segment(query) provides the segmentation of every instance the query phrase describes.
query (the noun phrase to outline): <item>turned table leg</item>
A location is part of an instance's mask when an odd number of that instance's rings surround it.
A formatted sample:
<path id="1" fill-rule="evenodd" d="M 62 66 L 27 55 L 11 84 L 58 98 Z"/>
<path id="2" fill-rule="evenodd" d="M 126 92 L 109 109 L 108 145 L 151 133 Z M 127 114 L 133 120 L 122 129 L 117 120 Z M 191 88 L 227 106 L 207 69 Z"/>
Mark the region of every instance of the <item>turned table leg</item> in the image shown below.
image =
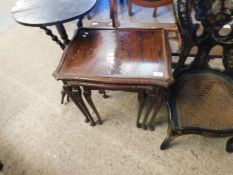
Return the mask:
<path id="1" fill-rule="evenodd" d="M 70 40 L 69 41 L 68 36 L 65 29 L 64 25 L 61 23 L 57 24 L 56 23 L 56 27 L 58 32 L 60 36 L 63 41 L 64 44 L 67 45 L 69 44 Z"/>
<path id="2" fill-rule="evenodd" d="M 91 90 L 88 88 L 84 87 L 83 90 L 84 88 L 84 92 L 83 93 L 86 100 L 94 112 L 98 119 L 98 123 L 101 124 L 103 123 L 99 114 L 93 102 L 91 94 Z"/>
<path id="3" fill-rule="evenodd" d="M 53 34 L 52 30 L 51 30 L 45 26 L 41 26 L 40 28 L 44 30 L 47 35 L 50 36 L 52 40 L 58 44 L 61 48 L 63 51 L 65 48 L 65 44 L 61 43 L 63 42 L 59 40 L 57 36 Z"/>
<path id="4" fill-rule="evenodd" d="M 61 48 L 63 50 L 65 49 L 66 45 L 68 45 L 70 41 L 68 38 L 68 36 L 66 32 L 66 30 L 63 24 L 61 23 L 59 23 L 55 25 L 58 32 L 60 36 L 63 41 L 59 40 L 57 36 L 53 34 L 52 30 L 51 30 L 45 26 L 41 26 L 40 28 L 44 30 L 48 36 L 49 35 L 52 39 L 52 40 L 56 42 Z M 62 87 L 61 93 L 62 97 L 61 98 L 61 104 L 65 103 L 64 102 L 64 99 L 66 95 L 67 95 L 67 100 L 69 103 L 69 97 L 64 90 Z"/>

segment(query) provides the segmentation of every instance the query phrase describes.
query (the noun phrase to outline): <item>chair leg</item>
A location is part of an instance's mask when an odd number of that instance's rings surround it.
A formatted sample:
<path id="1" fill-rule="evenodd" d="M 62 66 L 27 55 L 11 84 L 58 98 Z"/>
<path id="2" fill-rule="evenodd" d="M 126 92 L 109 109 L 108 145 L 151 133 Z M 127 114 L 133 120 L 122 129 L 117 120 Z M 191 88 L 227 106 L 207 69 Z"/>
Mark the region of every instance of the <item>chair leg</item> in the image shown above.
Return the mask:
<path id="1" fill-rule="evenodd" d="M 155 8 L 153 13 L 153 17 L 156 18 L 157 14 L 157 8 Z"/>
<path id="2" fill-rule="evenodd" d="M 178 29 L 177 30 L 176 32 L 177 36 L 178 47 L 181 48 L 182 44 L 182 38 L 180 33 Z"/>
<path id="3" fill-rule="evenodd" d="M 73 89 L 72 93 L 75 98 L 77 98 L 77 100 L 85 112 L 87 116 L 90 120 L 90 124 L 91 126 L 95 126 L 95 124 L 94 120 L 89 111 L 86 105 L 83 100 L 82 95 L 81 88 L 77 86 Z"/>
<path id="4" fill-rule="evenodd" d="M 98 123 L 101 124 L 103 123 L 99 114 L 93 102 L 91 94 L 91 90 L 89 88 L 85 88 L 84 86 L 84 92 L 83 93 L 86 100 L 96 115 L 98 119 Z"/>
<path id="5" fill-rule="evenodd" d="M 151 113 L 152 108 L 155 100 L 155 94 L 153 92 L 149 92 L 148 94 L 147 101 L 147 107 L 145 115 L 143 120 L 142 127 L 144 130 L 147 130 L 148 127 L 147 127 L 146 123 L 150 113 Z"/>
<path id="6" fill-rule="evenodd" d="M 143 109 L 145 102 L 145 98 L 146 96 L 145 91 L 140 91 L 138 94 L 138 98 L 139 104 L 138 113 L 136 123 L 137 128 L 141 128 L 143 126 L 140 124 L 140 120 Z"/>
<path id="7" fill-rule="evenodd" d="M 233 153 L 233 137 L 231 138 L 227 141 L 226 147 L 226 151 L 229 153 Z"/>
<path id="8" fill-rule="evenodd" d="M 129 16 L 133 16 L 132 7 L 132 2 L 129 1 L 131 0 L 128 0 L 128 14 Z"/>
<path id="9" fill-rule="evenodd" d="M 160 149 L 163 150 L 167 149 L 170 145 L 170 144 L 175 138 L 176 137 L 177 137 L 174 133 L 172 129 L 171 123 L 169 122 L 168 121 L 168 126 L 167 137 L 160 146 Z"/>
<path id="10" fill-rule="evenodd" d="M 164 100 L 165 96 L 164 98 L 163 90 L 162 88 L 158 88 L 157 90 L 156 97 L 157 97 L 154 105 L 154 112 L 149 124 L 149 129 L 152 131 L 156 130 L 155 129 L 155 120 L 157 119 L 157 115 L 160 109 L 163 104 Z"/>

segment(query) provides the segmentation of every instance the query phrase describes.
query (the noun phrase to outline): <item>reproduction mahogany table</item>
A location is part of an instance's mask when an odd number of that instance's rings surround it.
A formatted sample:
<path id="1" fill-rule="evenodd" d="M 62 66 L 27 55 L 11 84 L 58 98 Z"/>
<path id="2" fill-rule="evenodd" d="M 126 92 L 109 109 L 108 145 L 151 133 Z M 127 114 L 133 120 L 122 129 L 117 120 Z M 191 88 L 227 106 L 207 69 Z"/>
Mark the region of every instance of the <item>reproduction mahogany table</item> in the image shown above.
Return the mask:
<path id="1" fill-rule="evenodd" d="M 97 0 L 71 0 L 67 1 L 61 0 L 18 0 L 15 5 L 12 9 L 12 14 L 14 19 L 19 23 L 26 26 L 39 27 L 45 31 L 47 35 L 51 36 L 52 40 L 56 42 L 63 50 L 69 41 L 65 28 L 63 24 L 75 20 L 79 18 L 78 27 L 82 27 L 82 20 L 84 16 L 88 14 L 91 9 L 95 6 Z M 46 27 L 51 25 L 55 25 L 61 38 L 63 41 L 62 43 L 57 36 L 53 34 L 51 30 Z"/>

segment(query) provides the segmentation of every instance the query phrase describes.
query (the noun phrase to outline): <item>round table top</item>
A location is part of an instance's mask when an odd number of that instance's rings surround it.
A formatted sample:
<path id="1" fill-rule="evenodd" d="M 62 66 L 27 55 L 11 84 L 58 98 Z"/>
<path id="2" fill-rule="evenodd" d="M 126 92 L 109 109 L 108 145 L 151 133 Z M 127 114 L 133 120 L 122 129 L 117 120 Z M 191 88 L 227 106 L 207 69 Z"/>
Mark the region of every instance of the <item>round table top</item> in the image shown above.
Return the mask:
<path id="1" fill-rule="evenodd" d="M 71 21 L 79 18 L 79 17 L 84 15 L 88 13 L 94 6 L 96 2 L 96 0 L 18 0 L 15 5 L 12 9 L 12 13 L 13 17 L 18 23 L 29 26 L 38 26 L 47 25 L 45 26 L 53 25 L 59 23 L 63 23 Z"/>

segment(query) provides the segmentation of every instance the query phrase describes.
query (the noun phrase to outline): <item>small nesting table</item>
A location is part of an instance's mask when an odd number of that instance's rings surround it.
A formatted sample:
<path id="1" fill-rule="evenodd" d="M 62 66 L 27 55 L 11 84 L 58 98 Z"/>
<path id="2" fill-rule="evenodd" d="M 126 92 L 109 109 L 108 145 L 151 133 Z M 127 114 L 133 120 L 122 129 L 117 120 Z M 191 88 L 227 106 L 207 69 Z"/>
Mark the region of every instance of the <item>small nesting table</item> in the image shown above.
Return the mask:
<path id="1" fill-rule="evenodd" d="M 98 118 L 97 122 L 101 125 L 102 121 L 91 97 L 91 90 L 98 90 L 102 89 L 134 92 L 138 92 L 139 105 L 136 126 L 145 129 L 147 129 L 149 125 L 150 130 L 154 130 L 154 126 L 153 123 L 156 115 L 164 99 L 164 90 L 169 84 L 173 82 L 173 78 L 171 72 L 171 56 L 168 44 L 167 36 L 165 30 L 161 29 L 107 29 L 83 28 L 80 28 L 71 42 L 66 49 L 61 60 L 60 64 L 54 74 L 54 77 L 58 80 L 62 80 L 64 84 L 64 89 L 86 118 L 86 122 L 90 121 L 90 125 L 94 127 L 95 123 L 94 120 L 84 102 L 82 98 L 82 90 L 80 87 L 84 88 L 83 94 L 86 100 Z M 141 123 L 140 122 L 142 111 L 145 105 L 146 103 L 146 108 L 145 115 Z M 152 110 L 154 107 L 154 115 L 148 123 L 148 117 Z"/>

